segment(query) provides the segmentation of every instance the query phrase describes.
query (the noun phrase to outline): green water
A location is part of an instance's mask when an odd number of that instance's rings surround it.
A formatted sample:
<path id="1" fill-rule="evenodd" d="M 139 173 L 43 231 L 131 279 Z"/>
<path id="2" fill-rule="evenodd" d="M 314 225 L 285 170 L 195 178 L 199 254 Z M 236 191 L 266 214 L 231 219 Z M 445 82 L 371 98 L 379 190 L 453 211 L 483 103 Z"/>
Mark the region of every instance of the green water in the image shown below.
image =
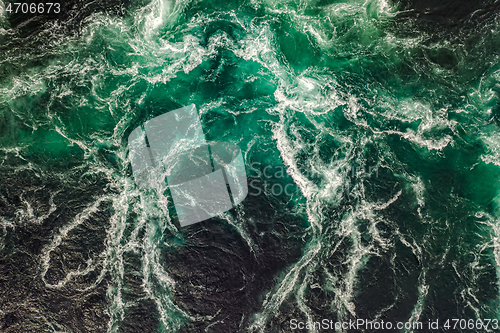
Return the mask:
<path id="1" fill-rule="evenodd" d="M 500 209 L 499 53 L 500 31 L 496 15 L 452 29 L 420 27 L 417 18 L 402 17 L 397 4 L 381 1 L 160 1 L 127 4 L 121 15 L 97 11 L 69 31 L 53 20 L 31 32 L 12 28 L 5 12 L 0 10 L 0 268 L 3 273 L 0 312 L 4 331 L 73 332 L 289 332 L 292 317 L 302 321 L 362 319 L 425 323 L 438 319 L 499 319 Z M 208 221 L 181 230 L 165 205 L 168 195 L 140 191 L 134 184 L 127 149 L 127 135 L 150 118 L 192 103 L 197 105 L 207 140 L 238 143 L 245 159 L 248 177 L 262 191 L 245 199 L 237 208 Z M 264 181 L 283 187 L 291 183 L 293 194 L 275 194 L 262 188 Z M 273 176 L 266 179 L 263 173 L 266 166 Z M 18 308 L 22 302 L 32 304 L 32 308 Z M 287 170 L 286 175 L 275 175 L 278 170 Z"/>

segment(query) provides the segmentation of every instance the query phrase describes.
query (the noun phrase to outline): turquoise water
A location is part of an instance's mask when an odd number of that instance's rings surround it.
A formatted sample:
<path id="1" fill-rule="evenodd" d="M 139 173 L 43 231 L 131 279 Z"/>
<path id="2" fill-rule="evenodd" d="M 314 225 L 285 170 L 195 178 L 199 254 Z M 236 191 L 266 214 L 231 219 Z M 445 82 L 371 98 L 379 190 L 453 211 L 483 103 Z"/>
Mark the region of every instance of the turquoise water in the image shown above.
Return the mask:
<path id="1" fill-rule="evenodd" d="M 453 27 L 423 22 L 402 9 L 401 5 L 384 1 L 163 1 L 125 3 L 118 12 L 97 7 L 89 15 L 20 26 L 0 8 L 0 281 L 0 331 L 12 332 L 291 332 L 290 320 L 308 321 L 361 319 L 425 323 L 439 319 L 499 319 L 500 230 L 500 200 L 499 61 L 500 31 L 495 12 Z M 180 229 L 168 207 L 168 194 L 141 191 L 135 186 L 127 150 L 127 134 L 147 120 L 190 103 L 197 105 L 207 140 L 238 143 L 245 159 L 251 194 L 235 209 L 203 223 Z M 401 332 L 426 332 L 423 328 Z M 472 333 L 476 329 L 455 329 Z"/>

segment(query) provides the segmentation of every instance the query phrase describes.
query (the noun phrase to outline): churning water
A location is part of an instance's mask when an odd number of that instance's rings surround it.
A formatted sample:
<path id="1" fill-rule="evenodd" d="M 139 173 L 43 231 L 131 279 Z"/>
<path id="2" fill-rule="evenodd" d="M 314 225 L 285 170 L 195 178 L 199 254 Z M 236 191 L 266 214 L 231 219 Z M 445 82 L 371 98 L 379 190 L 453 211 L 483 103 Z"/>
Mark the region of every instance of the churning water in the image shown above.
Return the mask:
<path id="1" fill-rule="evenodd" d="M 402 4 L 383 0 L 330 1 L 326 0 L 176 1 L 156 0 L 116 3 L 90 2 L 53 19 L 32 19 L 8 15 L 5 3 L 0 2 L 0 332 L 291 332 L 290 321 L 345 321 L 361 319 L 425 323 L 439 319 L 499 319 L 500 237 L 500 24 L 497 10 L 478 10 L 454 24 L 417 14 Z M 244 156 L 250 188 L 248 197 L 238 207 L 206 222 L 180 229 L 167 203 L 169 194 L 143 191 L 135 186 L 127 148 L 127 137 L 133 129 L 153 117 L 192 103 L 197 105 L 207 140 L 237 143 Z M 426 332 L 425 327 L 405 332 Z"/>

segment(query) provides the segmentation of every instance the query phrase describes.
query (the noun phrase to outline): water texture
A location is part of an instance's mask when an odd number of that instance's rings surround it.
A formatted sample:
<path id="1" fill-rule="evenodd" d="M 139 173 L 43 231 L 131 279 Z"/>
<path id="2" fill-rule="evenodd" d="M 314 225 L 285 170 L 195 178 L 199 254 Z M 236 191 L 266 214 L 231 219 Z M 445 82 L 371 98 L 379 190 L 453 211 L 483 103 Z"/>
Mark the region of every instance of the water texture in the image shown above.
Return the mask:
<path id="1" fill-rule="evenodd" d="M 190 1 L 67 2 L 60 16 L 7 15 L 5 1 L 0 3 L 0 332 L 292 332 L 289 321 L 348 320 L 365 319 L 415 323 L 451 319 L 500 319 L 500 103 L 500 24 L 496 2 L 470 2 L 466 7 L 448 3 L 316 0 Z M 236 143 L 242 151 L 248 175 L 249 195 L 239 206 L 217 217 L 180 229 L 169 193 L 139 189 L 134 182 L 127 147 L 127 136 L 145 121 L 192 103 L 197 106 L 207 140 Z M 426 328 L 401 330 L 405 332 L 429 332 Z M 475 328 L 454 330 L 458 332 L 476 332 Z"/>

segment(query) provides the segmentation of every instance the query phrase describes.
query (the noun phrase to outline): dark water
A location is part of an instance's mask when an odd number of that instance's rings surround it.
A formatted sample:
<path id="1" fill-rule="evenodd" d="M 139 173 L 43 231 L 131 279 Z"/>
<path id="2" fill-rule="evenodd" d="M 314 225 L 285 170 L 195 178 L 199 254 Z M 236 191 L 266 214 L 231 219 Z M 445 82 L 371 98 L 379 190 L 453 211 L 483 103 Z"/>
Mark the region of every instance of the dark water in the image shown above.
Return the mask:
<path id="1" fill-rule="evenodd" d="M 469 332 L 499 330 L 442 326 L 447 319 L 499 319 L 500 237 L 500 130 L 499 5 L 493 1 L 472 2 L 300 1 L 156 1 L 65 2 L 60 15 L 6 15 L 6 2 L 0 3 L 0 332 L 292 332 L 290 321 L 359 320 L 423 323 L 423 328 L 394 330 L 404 332 L 429 332 L 428 322 L 441 321 L 438 331 Z M 250 188 L 248 197 L 238 207 L 210 220 L 181 229 L 165 203 L 168 195 L 139 190 L 134 183 L 127 148 L 127 135 L 144 121 L 192 102 L 197 105 L 207 139 L 237 143 L 244 155 Z M 381 330 L 345 329 L 350 332 Z"/>

